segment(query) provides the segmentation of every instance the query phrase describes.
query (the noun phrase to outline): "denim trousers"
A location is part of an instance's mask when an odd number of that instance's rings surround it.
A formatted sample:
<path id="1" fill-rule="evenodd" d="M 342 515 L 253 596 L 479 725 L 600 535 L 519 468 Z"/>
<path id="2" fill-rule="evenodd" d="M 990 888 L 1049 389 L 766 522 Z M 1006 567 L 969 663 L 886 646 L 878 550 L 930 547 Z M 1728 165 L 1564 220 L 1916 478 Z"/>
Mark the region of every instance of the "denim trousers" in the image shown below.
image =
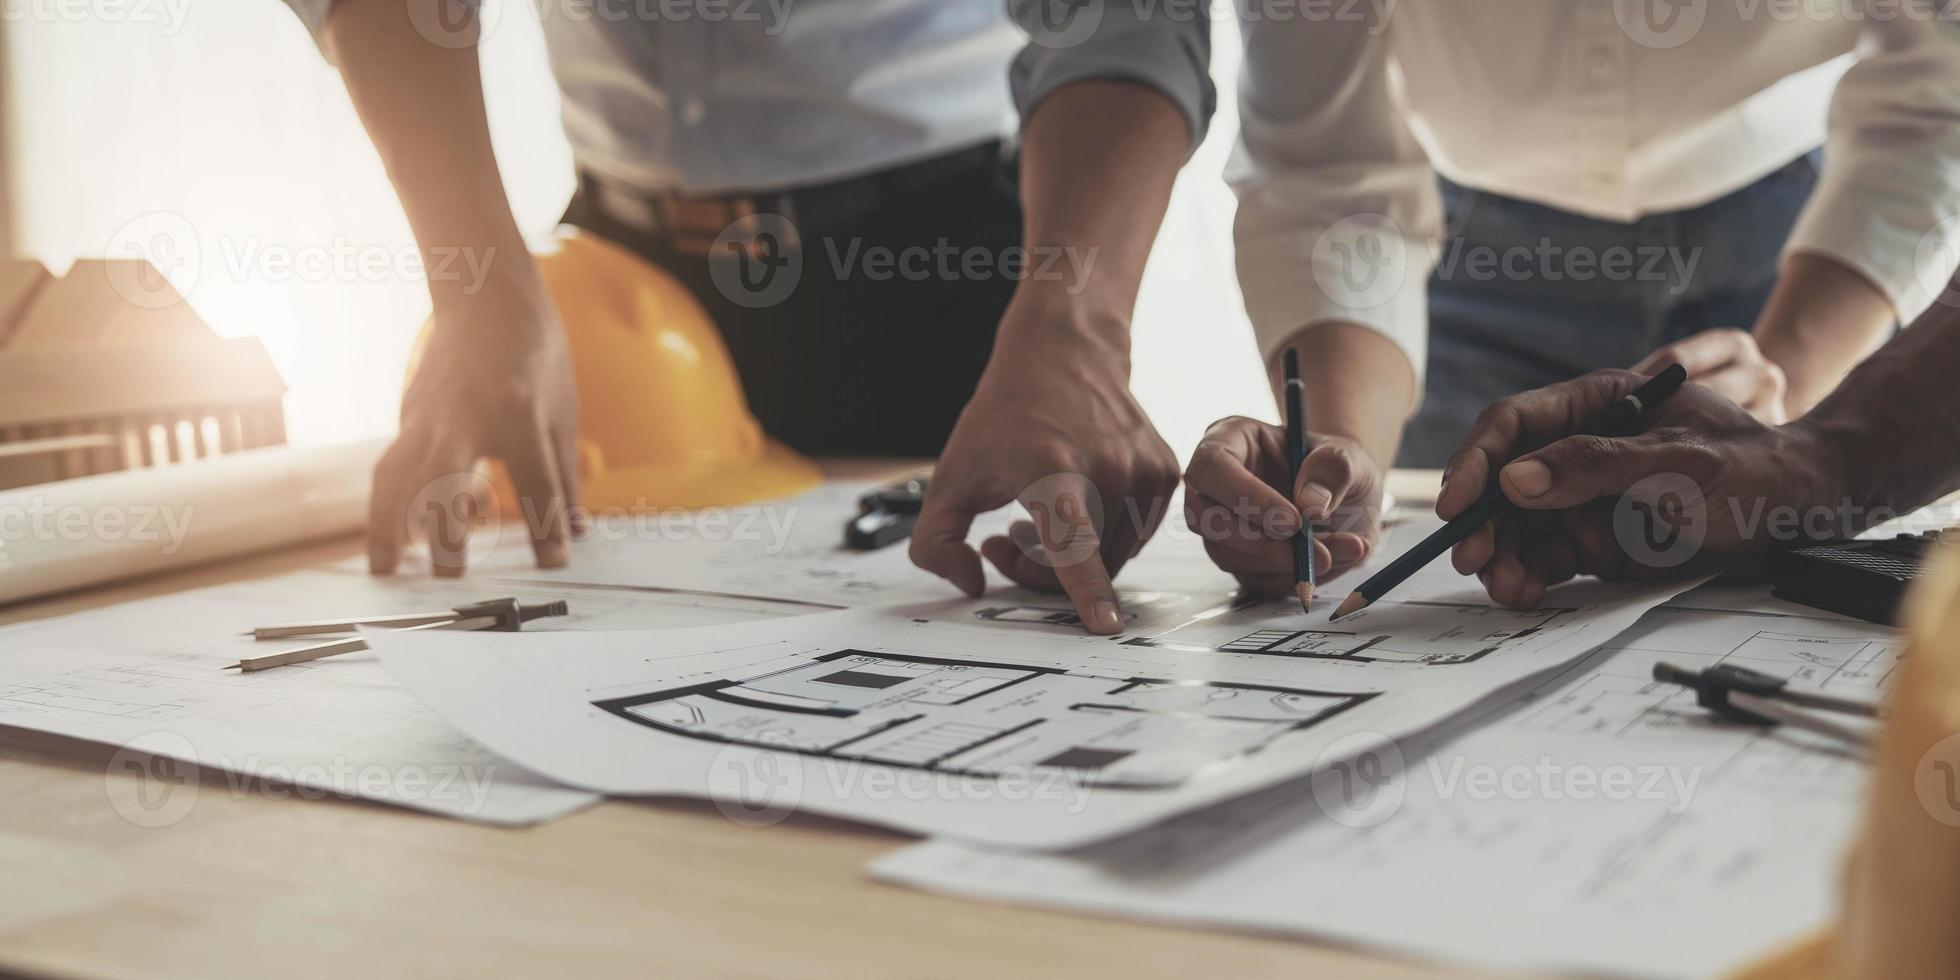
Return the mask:
<path id="1" fill-rule="evenodd" d="M 1423 405 L 1406 428 L 1396 465 L 1437 469 L 1456 451 L 1476 417 L 1491 401 L 1603 368 L 1631 366 L 1661 345 L 1713 328 L 1752 328 L 1774 284 L 1784 243 L 1818 180 L 1821 150 L 1799 158 L 1747 187 L 1696 208 L 1646 215 L 1628 223 L 1593 218 L 1442 181 L 1446 230 L 1429 287 L 1429 348 Z"/>

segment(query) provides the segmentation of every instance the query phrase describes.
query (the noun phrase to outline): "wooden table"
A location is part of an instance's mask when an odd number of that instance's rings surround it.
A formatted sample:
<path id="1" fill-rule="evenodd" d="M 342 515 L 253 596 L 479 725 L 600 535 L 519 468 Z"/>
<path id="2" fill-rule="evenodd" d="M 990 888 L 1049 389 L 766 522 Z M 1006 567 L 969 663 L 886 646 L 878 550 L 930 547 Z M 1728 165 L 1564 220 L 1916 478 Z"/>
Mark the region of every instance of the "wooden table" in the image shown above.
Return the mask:
<path id="1" fill-rule="evenodd" d="M 185 818 L 167 827 L 145 828 L 120 817 L 109 794 L 133 792 L 133 774 L 108 771 L 113 749 L 0 726 L 0 974 L 105 977 L 612 975 L 688 977 L 1249 976 L 1400 978 L 1462 975 L 1299 942 L 1180 929 L 946 899 L 874 883 L 862 873 L 866 862 L 906 841 L 906 837 L 804 815 L 766 829 L 737 826 L 708 805 L 614 801 L 539 828 L 494 829 L 359 801 L 277 799 L 277 787 L 196 771 L 173 791 L 198 793 Z M 2 609 L 1 624 L 292 569 L 357 553 L 359 540 L 347 538 L 210 568 Z M 838 476 L 873 473 L 863 466 L 837 465 Z"/>

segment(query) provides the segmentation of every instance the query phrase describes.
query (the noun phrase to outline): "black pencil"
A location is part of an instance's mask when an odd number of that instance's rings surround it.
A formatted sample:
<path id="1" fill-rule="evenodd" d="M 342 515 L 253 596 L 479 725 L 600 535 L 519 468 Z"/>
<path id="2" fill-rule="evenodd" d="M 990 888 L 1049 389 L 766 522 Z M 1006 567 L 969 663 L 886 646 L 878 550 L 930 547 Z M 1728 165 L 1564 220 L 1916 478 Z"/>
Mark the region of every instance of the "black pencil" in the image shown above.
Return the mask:
<path id="1" fill-rule="evenodd" d="M 1478 501 L 1358 586 L 1337 608 L 1332 618 L 1337 619 L 1368 606 L 1512 506 L 1502 490 L 1496 471 L 1491 474 L 1488 488 Z M 1580 434 L 1623 436 L 1635 432 L 1643 413 L 1657 408 L 1674 394 L 1686 379 L 1686 370 L 1676 363 L 1662 370 L 1632 393 L 1611 403 L 1583 427 Z"/>
<path id="2" fill-rule="evenodd" d="M 1308 451 L 1304 405 L 1304 384 L 1300 375 L 1297 351 L 1289 348 L 1284 355 L 1284 393 L 1285 435 L 1289 460 L 1290 486 L 1297 491 L 1299 476 Z M 1295 593 L 1304 612 L 1315 592 L 1316 582 L 1310 519 L 1302 513 L 1302 524 L 1293 539 L 1293 560 L 1296 585 Z"/>

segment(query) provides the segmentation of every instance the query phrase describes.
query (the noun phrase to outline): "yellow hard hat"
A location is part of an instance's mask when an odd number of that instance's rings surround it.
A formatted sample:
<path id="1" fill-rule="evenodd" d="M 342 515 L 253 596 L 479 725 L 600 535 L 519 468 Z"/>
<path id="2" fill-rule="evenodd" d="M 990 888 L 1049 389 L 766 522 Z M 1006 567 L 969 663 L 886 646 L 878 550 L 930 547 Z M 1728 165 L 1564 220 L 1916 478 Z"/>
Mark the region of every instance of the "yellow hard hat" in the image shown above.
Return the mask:
<path id="1" fill-rule="evenodd" d="M 578 445 L 583 505 L 594 513 L 731 505 L 800 493 L 822 482 L 817 466 L 766 436 L 750 412 L 731 357 L 705 310 L 680 282 L 632 252 L 579 229 L 565 227 L 538 254 L 539 268 L 566 332 L 580 410 Z M 500 501 L 516 502 L 501 467 L 493 468 Z"/>

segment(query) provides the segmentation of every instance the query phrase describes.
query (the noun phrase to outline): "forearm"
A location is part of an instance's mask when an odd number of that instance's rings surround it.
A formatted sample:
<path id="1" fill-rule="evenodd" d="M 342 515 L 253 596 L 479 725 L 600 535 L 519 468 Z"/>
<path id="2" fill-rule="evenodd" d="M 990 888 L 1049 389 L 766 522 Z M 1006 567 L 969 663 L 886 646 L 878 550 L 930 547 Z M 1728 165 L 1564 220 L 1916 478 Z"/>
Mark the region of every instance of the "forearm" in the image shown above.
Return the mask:
<path id="1" fill-rule="evenodd" d="M 1066 250 L 1071 268 L 1088 270 L 1080 282 L 1068 282 L 1069 301 L 1086 307 L 1097 315 L 1070 322 L 1089 323 L 1103 335 L 1095 338 L 1128 353 L 1128 327 L 1147 258 L 1167 208 L 1172 186 L 1188 150 L 1189 132 L 1184 118 L 1170 101 L 1152 89 L 1121 82 L 1089 81 L 1066 86 L 1039 104 L 1024 128 L 1021 173 L 1026 245 L 1033 265 L 1051 251 Z M 1059 329 L 1055 319 L 1011 319 L 1004 329 Z M 1031 277 L 1021 284 L 1021 292 L 1052 291 L 1062 284 Z"/>
<path id="2" fill-rule="evenodd" d="M 1402 349 L 1380 332 L 1349 323 L 1332 322 L 1313 325 L 1295 333 L 1274 355 L 1267 368 L 1277 393 L 1280 382 L 1280 366 L 1286 349 L 1298 350 L 1305 387 L 1308 428 L 1316 434 L 1343 436 L 1355 440 L 1385 469 L 1393 464 L 1404 424 L 1416 405 L 1417 394 L 1414 371 Z"/>
<path id="3" fill-rule="evenodd" d="M 1849 503 L 1868 509 L 1882 508 L 1904 514 L 1960 488 L 1960 388 L 1953 379 L 1960 376 L 1960 310 L 1937 304 L 1891 342 L 1856 367 L 1835 390 L 1807 415 L 1788 426 L 1823 456 L 1841 500 L 1819 501 L 1828 504 Z"/>
<path id="4" fill-rule="evenodd" d="M 1894 322 L 1893 309 L 1882 293 L 1862 276 L 1833 258 L 1813 253 L 1795 253 L 1785 259 L 1777 281 L 1754 332 L 1765 357 L 1782 369 L 1788 383 L 1785 404 L 1791 416 L 1803 415 L 1828 395 L 1854 366 L 1883 344 Z"/>
<path id="5" fill-rule="evenodd" d="M 355 106 L 381 158 L 423 253 L 431 293 L 439 305 L 477 284 L 475 276 L 434 274 L 437 269 L 486 268 L 509 281 L 534 282 L 536 271 L 510 209 L 491 144 L 475 45 L 441 45 L 424 38 L 409 15 L 412 4 L 440 5 L 448 0 L 339 0 L 327 23 L 327 42 Z M 433 13 L 420 23 L 441 22 Z"/>

